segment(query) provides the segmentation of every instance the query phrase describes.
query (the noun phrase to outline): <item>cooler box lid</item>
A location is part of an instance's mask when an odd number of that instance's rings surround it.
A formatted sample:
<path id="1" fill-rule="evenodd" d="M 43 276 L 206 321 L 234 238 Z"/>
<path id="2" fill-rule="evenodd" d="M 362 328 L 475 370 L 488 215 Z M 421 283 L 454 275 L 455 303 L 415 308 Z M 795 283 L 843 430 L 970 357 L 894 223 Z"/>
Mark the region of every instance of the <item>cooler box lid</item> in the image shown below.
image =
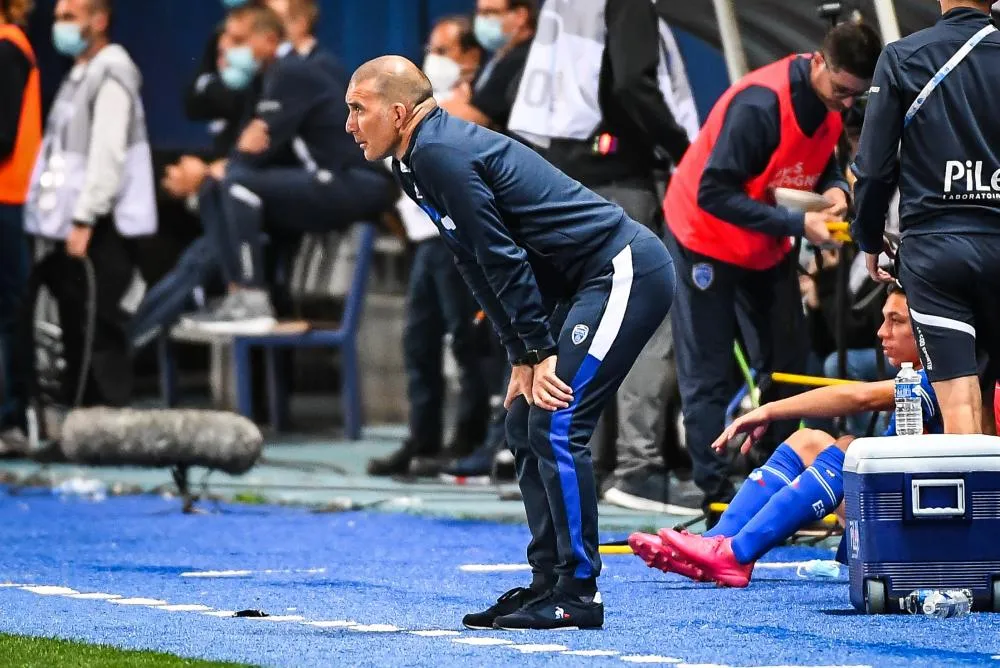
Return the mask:
<path id="1" fill-rule="evenodd" d="M 882 473 L 899 472 L 908 473 L 954 471 L 962 472 L 985 471 L 1000 471 L 1000 437 L 980 435 L 933 434 L 929 435 L 864 438 L 855 440 L 848 448 L 845 458 L 844 471 L 854 473 Z"/>

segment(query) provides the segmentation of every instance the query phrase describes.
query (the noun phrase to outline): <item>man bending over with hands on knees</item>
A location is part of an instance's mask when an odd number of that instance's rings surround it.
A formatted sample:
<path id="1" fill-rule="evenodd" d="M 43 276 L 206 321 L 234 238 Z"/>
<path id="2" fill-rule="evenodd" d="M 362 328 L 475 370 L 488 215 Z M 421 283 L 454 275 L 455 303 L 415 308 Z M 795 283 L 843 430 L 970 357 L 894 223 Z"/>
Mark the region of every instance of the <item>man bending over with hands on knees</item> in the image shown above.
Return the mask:
<path id="1" fill-rule="evenodd" d="M 455 258 L 458 269 L 495 327 L 514 367 L 507 394 L 507 440 L 512 450 L 532 538 L 526 551 L 533 575 L 530 587 L 510 590 L 486 611 L 464 616 L 466 628 L 545 629 L 599 628 L 605 615 L 596 582 L 600 571 L 597 499 L 589 442 L 600 412 L 615 393 L 643 346 L 667 315 L 675 286 L 672 259 L 658 238 L 620 209 L 557 170 L 532 150 L 510 138 L 452 116 L 435 105 L 430 82 L 411 61 L 389 55 L 366 63 L 354 73 L 346 97 L 349 109 L 347 128 L 372 162 L 393 156 L 393 171 L 403 190 L 429 215 Z"/>

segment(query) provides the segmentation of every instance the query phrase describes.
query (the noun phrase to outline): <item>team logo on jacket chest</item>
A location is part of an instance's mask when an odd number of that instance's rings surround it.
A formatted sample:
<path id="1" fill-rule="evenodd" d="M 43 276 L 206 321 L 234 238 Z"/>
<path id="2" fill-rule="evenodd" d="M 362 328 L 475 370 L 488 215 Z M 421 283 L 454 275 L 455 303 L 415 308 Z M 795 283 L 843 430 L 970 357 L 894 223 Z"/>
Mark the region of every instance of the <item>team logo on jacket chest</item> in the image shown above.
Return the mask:
<path id="1" fill-rule="evenodd" d="M 574 326 L 571 335 L 571 339 L 574 345 L 580 345 L 587 337 L 589 333 L 589 326 L 582 324 L 578 324 Z"/>
<path id="2" fill-rule="evenodd" d="M 710 263 L 704 262 L 693 265 L 691 274 L 694 285 L 703 291 L 708 289 L 714 281 L 714 268 Z"/>

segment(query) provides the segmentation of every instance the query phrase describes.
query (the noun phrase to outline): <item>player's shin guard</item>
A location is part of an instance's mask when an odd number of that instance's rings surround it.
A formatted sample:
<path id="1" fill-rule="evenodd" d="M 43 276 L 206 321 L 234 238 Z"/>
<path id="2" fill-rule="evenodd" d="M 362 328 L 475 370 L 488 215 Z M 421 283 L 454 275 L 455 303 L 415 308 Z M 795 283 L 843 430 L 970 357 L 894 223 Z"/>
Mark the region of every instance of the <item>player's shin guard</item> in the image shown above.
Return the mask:
<path id="1" fill-rule="evenodd" d="M 729 537 L 736 535 L 767 503 L 769 499 L 802 473 L 805 467 L 799 455 L 788 445 L 783 443 L 775 451 L 764 465 L 750 473 L 747 480 L 741 487 L 716 525 L 702 535 L 709 537 L 719 535 Z"/>
<path id="2" fill-rule="evenodd" d="M 780 544 L 808 522 L 820 519 L 837 508 L 843 497 L 843 474 L 844 453 L 834 444 L 825 450 L 816 458 L 815 462 L 790 484 L 775 494 L 732 540 L 732 549 L 739 563 L 749 563 L 755 561 L 772 548 Z"/>

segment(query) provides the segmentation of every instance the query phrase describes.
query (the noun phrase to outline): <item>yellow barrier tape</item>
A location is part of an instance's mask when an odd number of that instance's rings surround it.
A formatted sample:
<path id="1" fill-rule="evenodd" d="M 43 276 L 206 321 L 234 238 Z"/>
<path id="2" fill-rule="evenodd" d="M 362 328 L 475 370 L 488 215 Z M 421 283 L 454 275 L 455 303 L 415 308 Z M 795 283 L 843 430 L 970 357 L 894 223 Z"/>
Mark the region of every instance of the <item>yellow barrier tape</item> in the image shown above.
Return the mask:
<path id="1" fill-rule="evenodd" d="M 771 375 L 772 382 L 787 384 L 791 384 L 821 387 L 836 385 L 858 384 L 860 381 L 821 377 L 780 372 L 776 372 Z"/>
<path id="2" fill-rule="evenodd" d="M 628 545 L 601 545 L 599 549 L 601 555 L 633 554 L 632 548 Z"/>

